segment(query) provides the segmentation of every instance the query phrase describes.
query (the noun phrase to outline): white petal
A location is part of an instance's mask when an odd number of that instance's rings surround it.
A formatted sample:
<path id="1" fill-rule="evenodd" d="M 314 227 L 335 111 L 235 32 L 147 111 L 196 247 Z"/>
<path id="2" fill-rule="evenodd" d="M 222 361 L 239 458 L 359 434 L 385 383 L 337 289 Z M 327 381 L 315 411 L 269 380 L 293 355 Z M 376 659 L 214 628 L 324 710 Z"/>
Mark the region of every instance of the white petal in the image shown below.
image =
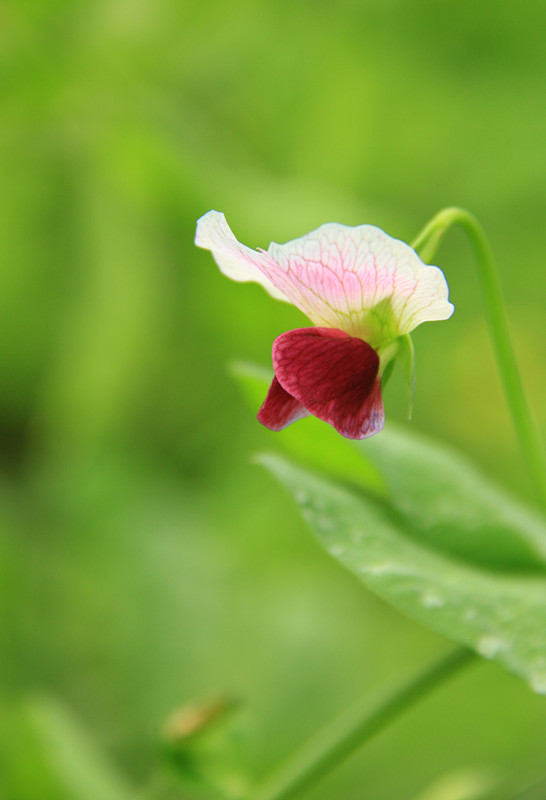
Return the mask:
<path id="1" fill-rule="evenodd" d="M 251 281 L 261 284 L 274 298 L 289 302 L 287 298 L 282 291 L 275 286 L 268 277 L 268 272 L 271 267 L 271 258 L 265 254 L 254 250 L 239 243 L 229 227 L 223 214 L 217 211 L 211 210 L 204 215 L 198 220 L 195 240 L 195 244 L 199 247 L 210 250 L 221 271 L 227 276 L 236 281 L 243 282 Z"/>
<path id="2" fill-rule="evenodd" d="M 306 235 L 282 245 L 271 243 L 267 252 L 253 250 L 237 242 L 221 212 L 210 211 L 199 220 L 196 237 L 196 245 L 211 250 L 222 272 L 235 280 L 259 282 L 274 297 L 293 303 L 316 325 L 338 328 L 363 339 L 376 349 L 396 337 L 408 333 L 424 321 L 447 319 L 453 312 L 453 306 L 448 301 L 448 288 L 441 269 L 424 264 L 412 247 L 371 225 L 351 227 L 335 223 L 326 224 Z"/>
<path id="3" fill-rule="evenodd" d="M 448 288 L 441 269 L 424 264 L 413 249 L 403 242 L 391 237 L 375 226 L 367 225 L 352 227 L 330 222 L 311 233 L 282 245 L 271 243 L 268 253 L 281 268 L 285 277 L 292 285 L 292 292 L 283 284 L 284 293 L 317 325 L 329 324 L 363 338 L 370 343 L 396 335 L 407 334 L 423 321 L 446 319 L 453 313 L 453 305 L 447 301 Z"/>

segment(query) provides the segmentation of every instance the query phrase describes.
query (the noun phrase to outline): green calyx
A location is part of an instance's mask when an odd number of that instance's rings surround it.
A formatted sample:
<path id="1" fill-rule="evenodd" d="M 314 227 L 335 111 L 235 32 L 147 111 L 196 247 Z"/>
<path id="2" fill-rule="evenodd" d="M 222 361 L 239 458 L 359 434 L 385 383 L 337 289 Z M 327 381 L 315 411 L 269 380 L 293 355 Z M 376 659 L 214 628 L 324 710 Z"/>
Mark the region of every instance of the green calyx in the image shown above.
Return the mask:
<path id="1" fill-rule="evenodd" d="M 392 308 L 391 297 L 387 297 L 370 308 L 366 309 L 359 313 L 354 335 L 360 336 L 372 347 L 378 352 L 383 348 L 387 346 L 400 335 L 399 326 L 399 321 Z"/>

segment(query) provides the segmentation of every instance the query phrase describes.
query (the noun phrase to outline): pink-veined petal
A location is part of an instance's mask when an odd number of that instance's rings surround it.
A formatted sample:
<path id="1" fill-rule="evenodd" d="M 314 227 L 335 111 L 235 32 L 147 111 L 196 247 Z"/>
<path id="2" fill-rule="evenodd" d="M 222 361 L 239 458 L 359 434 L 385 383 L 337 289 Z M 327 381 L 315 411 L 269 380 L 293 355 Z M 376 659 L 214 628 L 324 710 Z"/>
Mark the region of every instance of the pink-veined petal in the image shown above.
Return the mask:
<path id="1" fill-rule="evenodd" d="M 239 243 L 229 227 L 222 213 L 213 210 L 208 212 L 198 220 L 195 239 L 195 243 L 198 247 L 210 250 L 221 271 L 227 276 L 235 281 L 244 282 L 252 281 L 261 284 L 274 298 L 289 302 L 288 298 L 274 285 L 268 277 L 268 268 L 272 259 L 265 254 L 254 250 Z"/>
<path id="2" fill-rule="evenodd" d="M 257 415 L 258 421 L 268 428 L 273 431 L 280 431 L 292 423 L 304 417 L 309 415 L 309 411 L 306 410 L 298 400 L 289 394 L 281 385 L 275 375 L 272 382 L 265 400 Z"/>
<path id="3" fill-rule="evenodd" d="M 336 327 L 373 343 L 377 343 L 409 332 L 423 321 L 446 319 L 453 313 L 453 306 L 448 301 L 448 288 L 442 271 L 437 267 L 424 264 L 414 250 L 402 241 L 392 238 L 376 226 L 366 225 L 351 227 L 335 223 L 329 223 L 302 237 L 284 244 L 271 243 L 267 252 L 282 269 L 284 276 L 283 292 L 316 324 Z M 286 285 L 289 280 L 294 289 L 290 292 Z"/>
<path id="4" fill-rule="evenodd" d="M 211 250 L 221 270 L 234 280 L 259 282 L 273 297 L 294 303 L 315 325 L 340 329 L 369 343 L 375 348 L 411 331 L 422 322 L 450 318 L 454 308 L 448 300 L 448 288 L 441 269 L 423 263 L 415 251 L 407 244 L 391 237 L 375 226 L 363 225 L 353 227 L 331 222 L 302 237 L 282 244 L 271 243 L 267 252 L 253 250 L 239 243 L 220 212 L 210 211 L 199 220 L 196 237 L 196 245 Z"/>
<path id="5" fill-rule="evenodd" d="M 287 332 L 276 339 L 273 346 L 273 361 L 276 377 L 288 394 L 300 402 L 309 412 L 334 426 L 343 436 L 353 439 L 364 439 L 380 431 L 385 423 L 380 382 L 378 378 L 379 358 L 375 350 L 360 338 L 352 337 L 340 330 L 327 328 L 305 328 Z"/>

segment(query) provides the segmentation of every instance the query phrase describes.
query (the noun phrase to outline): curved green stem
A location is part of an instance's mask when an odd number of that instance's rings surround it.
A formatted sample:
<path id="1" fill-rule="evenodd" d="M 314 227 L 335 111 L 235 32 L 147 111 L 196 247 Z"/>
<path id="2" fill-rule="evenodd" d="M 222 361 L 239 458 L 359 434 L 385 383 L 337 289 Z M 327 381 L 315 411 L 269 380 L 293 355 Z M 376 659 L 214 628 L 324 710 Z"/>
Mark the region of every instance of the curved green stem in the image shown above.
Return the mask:
<path id="1" fill-rule="evenodd" d="M 475 653 L 459 647 L 449 655 L 376 704 L 370 705 L 369 699 L 359 704 L 344 716 L 333 722 L 317 734 L 286 763 L 267 780 L 250 793 L 248 800 L 287 800 L 306 790 L 325 774 L 339 764 L 367 741 L 384 729 L 387 725 L 474 659 Z"/>
<path id="2" fill-rule="evenodd" d="M 541 503 L 546 509 L 546 469 L 542 444 L 528 406 L 511 342 L 498 273 L 489 243 L 481 226 L 475 217 L 464 209 L 454 207 L 445 209 L 434 216 L 418 235 L 412 245 L 425 261 L 431 261 L 446 232 L 455 224 L 459 224 L 467 234 L 476 253 L 486 313 L 486 317 L 498 367 L 509 407 L 521 447 Z"/>

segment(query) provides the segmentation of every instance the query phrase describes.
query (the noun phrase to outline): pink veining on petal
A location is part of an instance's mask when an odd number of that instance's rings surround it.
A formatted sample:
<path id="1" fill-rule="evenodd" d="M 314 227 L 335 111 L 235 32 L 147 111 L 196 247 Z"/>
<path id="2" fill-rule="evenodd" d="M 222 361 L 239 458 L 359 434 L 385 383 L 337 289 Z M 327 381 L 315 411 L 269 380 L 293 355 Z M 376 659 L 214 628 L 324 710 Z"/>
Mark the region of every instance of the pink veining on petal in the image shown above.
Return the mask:
<path id="1" fill-rule="evenodd" d="M 447 299 L 448 291 L 444 276 L 438 268 L 424 264 L 407 244 L 391 237 L 378 228 L 368 225 L 350 227 L 330 222 L 305 236 L 282 245 L 271 243 L 268 253 L 284 270 L 283 290 L 302 311 L 317 325 L 326 324 L 357 333 L 353 325 L 348 325 L 347 320 L 385 300 L 390 301 L 398 321 L 398 334 L 408 333 L 421 322 L 433 319 L 447 319 L 454 309 Z M 291 289 L 286 289 L 288 282 L 292 283 Z"/>
<path id="2" fill-rule="evenodd" d="M 364 315 L 380 303 L 388 301 L 392 322 L 389 328 L 389 336 L 408 333 L 423 321 L 447 319 L 454 310 L 448 299 L 447 283 L 440 269 L 424 264 L 412 248 L 371 225 L 347 226 L 335 223 L 325 224 L 309 234 L 281 245 L 272 242 L 267 251 L 255 251 L 239 243 L 229 228 L 222 213 L 211 211 L 199 220 L 196 241 L 198 246 L 210 249 L 223 272 L 237 281 L 254 280 L 263 285 L 273 296 L 293 303 L 316 325 L 342 329 L 365 340 L 369 338 Z"/>
<path id="3" fill-rule="evenodd" d="M 238 242 L 228 225 L 224 215 L 217 211 L 212 210 L 208 212 L 198 220 L 195 241 L 198 247 L 210 250 L 221 271 L 233 280 L 243 282 L 250 281 L 260 283 L 274 298 L 286 301 L 291 301 L 270 277 L 270 270 L 276 271 L 278 267 L 266 253 L 256 251 Z"/>
<path id="4" fill-rule="evenodd" d="M 347 271 L 344 274 L 342 278 L 342 283 L 345 294 L 347 298 L 352 298 L 354 302 L 350 303 L 349 305 L 352 311 L 359 311 L 364 307 L 363 288 L 362 284 L 358 277 L 355 273 Z"/>
<path id="5" fill-rule="evenodd" d="M 257 415 L 257 419 L 266 427 L 273 431 L 280 431 L 292 423 L 304 417 L 309 415 L 309 413 L 296 398 L 290 395 L 281 385 L 276 377 L 274 377 L 265 400 Z"/>
<path id="6" fill-rule="evenodd" d="M 384 424 L 384 411 L 382 402 L 380 381 L 377 376 L 379 365 L 379 356 L 367 343 L 338 329 L 324 328 L 305 328 L 287 332 L 276 339 L 273 346 L 273 361 L 276 377 L 286 392 L 302 404 L 309 412 L 334 426 L 343 436 L 353 439 L 364 439 L 380 431 Z"/>

